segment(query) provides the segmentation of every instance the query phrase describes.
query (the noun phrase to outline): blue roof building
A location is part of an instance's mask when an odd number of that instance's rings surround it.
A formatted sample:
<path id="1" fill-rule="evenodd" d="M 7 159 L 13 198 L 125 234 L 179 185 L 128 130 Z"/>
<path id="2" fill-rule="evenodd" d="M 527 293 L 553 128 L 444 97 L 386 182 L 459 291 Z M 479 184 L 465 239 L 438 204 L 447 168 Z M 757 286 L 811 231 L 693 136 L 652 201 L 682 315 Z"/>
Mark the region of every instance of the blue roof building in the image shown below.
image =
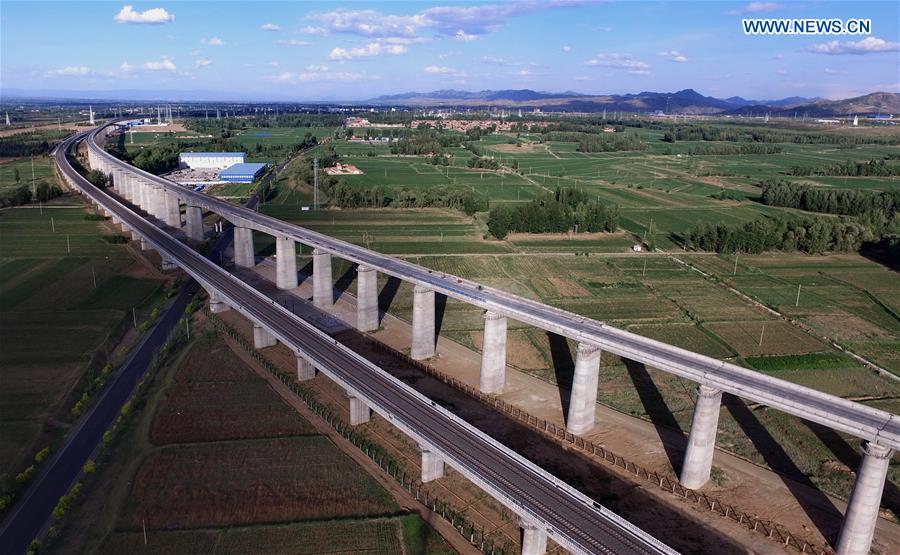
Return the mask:
<path id="1" fill-rule="evenodd" d="M 218 176 L 221 181 L 241 183 L 249 183 L 255 180 L 261 174 L 262 174 L 269 165 L 268 163 L 239 163 L 231 166 L 226 169 L 221 171 Z"/>

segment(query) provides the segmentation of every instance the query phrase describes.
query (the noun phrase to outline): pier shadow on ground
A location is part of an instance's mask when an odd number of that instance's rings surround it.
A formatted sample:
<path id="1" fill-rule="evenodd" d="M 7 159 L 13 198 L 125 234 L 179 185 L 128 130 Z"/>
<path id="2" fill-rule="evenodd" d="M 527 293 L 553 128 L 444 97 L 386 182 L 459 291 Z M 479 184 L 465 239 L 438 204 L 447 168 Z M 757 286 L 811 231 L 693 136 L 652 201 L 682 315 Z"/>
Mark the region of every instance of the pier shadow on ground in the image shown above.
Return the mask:
<path id="1" fill-rule="evenodd" d="M 402 282 L 399 278 L 392 276 L 388 276 L 387 281 L 379 293 L 378 298 L 378 307 L 379 311 L 382 315 L 388 312 L 396 296 Z"/>
<path id="2" fill-rule="evenodd" d="M 673 412 L 669 409 L 663 396 L 653 381 L 652 377 L 643 363 L 623 358 L 624 363 L 644 409 L 655 428 L 671 465 L 676 474 L 680 472 L 687 443 L 685 433 Z"/>
<path id="3" fill-rule="evenodd" d="M 560 401 L 565 422 L 568 422 L 571 392 L 574 374 L 574 362 L 567 338 L 563 336 L 549 332 L 546 332 L 549 344 L 552 363 L 560 397 Z"/>
<path id="4" fill-rule="evenodd" d="M 356 265 L 349 265 L 348 267 L 335 283 L 333 289 L 333 301 L 337 302 L 343 294 L 347 292 L 352 283 L 355 281 L 356 275 Z"/>
<path id="5" fill-rule="evenodd" d="M 435 340 L 437 341 L 442 328 L 448 300 L 448 296 L 435 292 Z"/>
<path id="6" fill-rule="evenodd" d="M 742 399 L 726 393 L 722 396 L 724 405 L 771 469 L 776 472 L 810 519 L 824 538 L 833 543 L 836 537 L 842 517 L 841 513 L 829 498 L 800 469 L 785 450 L 763 425 Z"/>
<path id="7" fill-rule="evenodd" d="M 836 431 L 816 423 L 803 420 L 802 422 L 813 432 L 832 453 L 838 461 L 856 473 L 862 460 L 862 454 L 849 443 Z M 882 498 L 882 506 L 893 513 L 895 517 L 900 518 L 900 488 L 888 479 L 885 483 L 884 492 Z"/>

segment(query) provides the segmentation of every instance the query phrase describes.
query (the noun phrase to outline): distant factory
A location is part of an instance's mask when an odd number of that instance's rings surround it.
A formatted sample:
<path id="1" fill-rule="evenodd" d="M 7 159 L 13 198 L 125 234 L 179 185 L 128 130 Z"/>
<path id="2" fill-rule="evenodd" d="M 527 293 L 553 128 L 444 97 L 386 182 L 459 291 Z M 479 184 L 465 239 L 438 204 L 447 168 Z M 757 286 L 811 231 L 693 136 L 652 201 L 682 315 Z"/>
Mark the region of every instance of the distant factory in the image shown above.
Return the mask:
<path id="1" fill-rule="evenodd" d="M 179 167 L 183 169 L 187 168 L 192 169 L 224 169 L 236 164 L 244 164 L 247 156 L 245 152 L 184 152 L 179 155 Z"/>
<path id="2" fill-rule="evenodd" d="M 252 183 L 264 173 L 269 163 L 246 163 L 247 154 L 243 152 L 184 152 L 179 154 L 179 168 L 166 175 L 167 178 L 185 185 L 210 185 L 220 183 Z"/>

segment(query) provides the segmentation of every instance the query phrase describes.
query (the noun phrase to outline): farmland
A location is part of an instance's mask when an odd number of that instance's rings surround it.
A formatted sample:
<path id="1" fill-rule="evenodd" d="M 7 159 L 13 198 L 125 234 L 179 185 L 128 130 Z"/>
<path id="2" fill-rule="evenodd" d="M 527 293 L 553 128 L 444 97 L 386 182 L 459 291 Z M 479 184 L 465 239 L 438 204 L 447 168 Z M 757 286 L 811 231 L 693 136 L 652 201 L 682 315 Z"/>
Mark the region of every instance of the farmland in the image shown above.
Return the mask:
<path id="1" fill-rule="evenodd" d="M 104 222 L 87 218 L 88 213 L 79 200 L 64 197 L 40 208 L 13 208 L 0 211 L 0 344 L 0 365 L 3 369 L 4 394 L 0 398 L 0 466 L 0 480 L 4 485 L 24 467 L 33 452 L 53 444 L 73 417 L 69 410 L 81 394 L 86 372 L 99 370 L 125 333 L 132 327 L 133 316 L 144 320 L 161 293 L 162 278 L 150 274 L 136 262 L 126 246 L 105 240 L 113 234 Z"/>
<path id="2" fill-rule="evenodd" d="M 895 272 L 858 254 L 815 256 L 781 253 L 735 256 L 683 251 L 682 233 L 699 223 L 737 223 L 800 212 L 758 203 L 759 181 L 784 176 L 794 167 L 821 167 L 847 160 L 860 161 L 899 154 L 897 146 L 863 143 L 849 147 L 826 144 L 778 144 L 778 154 L 687 155 L 693 148 L 707 148 L 705 141 L 661 142 L 662 133 L 651 129 L 635 130 L 649 145 L 644 152 L 582 153 L 575 144 L 495 135 L 482 136 L 475 146 L 520 173 L 465 169 L 471 151 L 449 147 L 451 166 L 432 166 L 425 157 L 391 155 L 387 145 L 362 145 L 336 140 L 331 143 L 343 161 L 357 165 L 365 175 L 339 178 L 357 187 L 427 188 L 454 184 L 472 188 L 482 201 L 524 203 L 557 186 L 578 188 L 620 207 L 620 232 L 595 234 L 512 234 L 502 241 L 489 238 L 483 212 L 470 217 L 454 210 L 386 208 L 302 211 L 308 188 L 296 183 L 262 208 L 266 213 L 350 242 L 401 257 L 434 270 L 468 278 L 689 349 L 811 387 L 898 412 L 899 385 L 836 348 L 847 348 L 889 371 L 898 373 L 897 343 L 900 336 L 900 283 Z M 752 415 L 782 447 L 789 445 L 787 458 L 777 459 L 753 433 L 754 425 L 734 402 L 721 416 L 720 446 L 794 476 L 803 475 L 830 492 L 847 496 L 851 477 L 831 464 L 837 447 L 801 422 L 770 410 Z M 693 407 L 694 385 L 651 368 L 639 370 L 630 362 L 605 354 L 599 401 L 629 414 L 688 431 Z M 574 357 L 560 354 L 566 345 L 548 334 L 510 321 L 510 365 L 554 383 L 560 366 Z M 451 300 L 438 307 L 440 334 L 475 349 L 481 348 L 482 311 Z M 412 287 L 380 275 L 381 308 L 411 320 Z M 817 187 L 892 190 L 897 186 L 893 178 L 809 176 L 798 179 Z M 354 272 L 348 263 L 335 259 L 334 274 L 342 290 L 354 291 Z M 657 253 L 635 253 L 630 249 L 637 241 L 657 247 Z M 258 235 L 257 252 L 270 255 L 270 240 Z M 892 481 L 900 470 L 891 468 Z M 305 252 L 300 267 L 309 262 Z"/>
<path id="3" fill-rule="evenodd" d="M 405 513 L 379 483 L 282 399 L 276 392 L 201 321 L 195 328 L 196 339 L 179 358 L 154 379 L 145 407 L 110 460 L 107 472 L 132 476 L 128 481 L 108 483 L 103 479 L 75 517 L 91 525 L 72 524 L 64 536 L 68 549 L 99 553 L 128 551 L 157 552 L 188 553 L 220 552 L 241 553 L 260 551 L 394 553 L 404 549 L 411 553 L 453 553 L 416 514 Z M 90 514 L 102 504 L 101 519 Z M 148 528 L 146 543 L 142 527 Z"/>

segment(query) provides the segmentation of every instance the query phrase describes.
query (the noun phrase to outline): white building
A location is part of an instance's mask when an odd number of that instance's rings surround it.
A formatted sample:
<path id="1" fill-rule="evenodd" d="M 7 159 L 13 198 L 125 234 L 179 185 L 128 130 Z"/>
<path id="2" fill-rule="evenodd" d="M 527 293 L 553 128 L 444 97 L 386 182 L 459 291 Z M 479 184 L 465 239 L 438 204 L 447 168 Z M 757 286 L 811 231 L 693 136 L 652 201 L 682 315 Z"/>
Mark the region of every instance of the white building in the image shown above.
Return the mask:
<path id="1" fill-rule="evenodd" d="M 224 169 L 236 164 L 241 164 L 246 162 L 246 153 L 242 152 L 184 152 L 179 155 L 179 168 L 202 169 Z"/>

